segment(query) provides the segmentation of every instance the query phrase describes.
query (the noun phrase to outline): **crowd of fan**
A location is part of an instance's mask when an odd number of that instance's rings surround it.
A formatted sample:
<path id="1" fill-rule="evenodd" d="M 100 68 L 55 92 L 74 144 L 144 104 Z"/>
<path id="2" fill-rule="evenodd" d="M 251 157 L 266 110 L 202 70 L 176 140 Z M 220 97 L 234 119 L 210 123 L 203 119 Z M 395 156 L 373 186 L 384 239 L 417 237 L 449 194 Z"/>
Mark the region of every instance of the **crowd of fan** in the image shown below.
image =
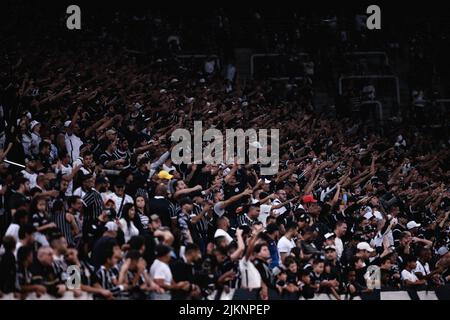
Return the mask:
<path id="1" fill-rule="evenodd" d="M 233 293 L 235 297 L 261 299 L 310 299 L 317 293 L 327 293 L 339 300 L 342 294 L 350 298 L 373 291 L 367 280 L 367 270 L 372 264 L 380 267 L 381 290 L 433 289 L 450 283 L 450 221 L 450 165 L 449 139 L 405 124 L 389 128 L 381 136 L 373 123 L 347 118 L 336 120 L 328 115 L 313 113 L 311 91 L 291 88 L 282 98 L 269 81 L 237 81 L 235 71 L 227 72 L 226 79 L 216 70 L 200 73 L 190 70 L 170 56 L 143 59 L 127 49 L 112 45 L 94 46 L 95 38 L 80 46 L 62 48 L 54 46 L 19 47 L 10 57 L 10 72 L 2 73 L 0 180 L 0 233 L 1 237 L 0 292 L 24 298 L 31 294 L 60 297 L 70 290 L 76 297 L 87 291 L 97 299 L 219 299 Z M 280 129 L 279 172 L 271 176 L 260 175 L 260 165 L 173 164 L 170 156 L 174 143 L 169 137 L 175 128 L 193 129 L 193 121 L 202 121 L 204 129 L 211 127 L 224 131 L 228 128 L 275 128 Z M 68 267 L 77 265 L 81 273 L 81 285 L 74 289 L 70 285 Z"/>

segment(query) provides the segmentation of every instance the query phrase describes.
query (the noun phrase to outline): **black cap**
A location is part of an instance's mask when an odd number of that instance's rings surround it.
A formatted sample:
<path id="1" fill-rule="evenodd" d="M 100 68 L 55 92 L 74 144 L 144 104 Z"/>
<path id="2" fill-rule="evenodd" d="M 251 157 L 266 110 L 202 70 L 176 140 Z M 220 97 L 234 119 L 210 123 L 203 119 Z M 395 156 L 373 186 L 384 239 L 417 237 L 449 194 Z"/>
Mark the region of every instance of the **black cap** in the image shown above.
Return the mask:
<path id="1" fill-rule="evenodd" d="M 179 205 L 182 206 L 186 204 L 193 204 L 193 202 L 191 198 L 189 197 L 185 197 L 179 200 Z"/>
<path id="2" fill-rule="evenodd" d="M 266 226 L 266 231 L 268 234 L 272 234 L 274 232 L 279 231 L 279 226 L 275 223 L 271 223 Z"/>
<path id="3" fill-rule="evenodd" d="M 114 184 L 117 187 L 124 187 L 126 183 L 124 179 L 123 178 L 120 178 L 116 179 L 116 180 Z"/>
<path id="4" fill-rule="evenodd" d="M 171 247 L 161 244 L 159 244 L 155 246 L 155 257 L 158 258 L 166 255 L 172 251 Z"/>
<path id="5" fill-rule="evenodd" d="M 109 182 L 109 180 L 105 177 L 101 176 L 97 176 L 96 179 L 95 183 L 98 184 L 105 184 Z"/>

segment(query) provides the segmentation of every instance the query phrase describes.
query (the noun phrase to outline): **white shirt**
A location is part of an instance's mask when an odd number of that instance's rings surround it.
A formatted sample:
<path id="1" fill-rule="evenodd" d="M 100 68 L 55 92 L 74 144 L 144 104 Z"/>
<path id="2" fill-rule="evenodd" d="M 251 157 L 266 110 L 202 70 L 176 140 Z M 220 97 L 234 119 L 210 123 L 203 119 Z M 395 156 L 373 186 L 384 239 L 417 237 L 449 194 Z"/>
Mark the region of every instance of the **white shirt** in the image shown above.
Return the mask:
<path id="1" fill-rule="evenodd" d="M 25 170 L 22 170 L 21 172 L 24 177 L 29 180 L 30 184 L 30 189 L 36 187 L 37 185 L 37 180 L 38 174 L 34 173 L 30 173 Z"/>
<path id="2" fill-rule="evenodd" d="M 77 136 L 75 134 L 69 135 L 66 132 L 65 137 L 65 142 L 66 148 L 72 162 L 78 158 L 80 154 L 80 148 L 83 143 L 81 139 Z"/>
<path id="3" fill-rule="evenodd" d="M 227 240 L 227 244 L 231 243 L 233 240 L 233 239 L 225 230 L 221 229 L 217 229 L 215 232 L 214 237 L 215 238 L 222 236 L 224 236 Z"/>
<path id="4" fill-rule="evenodd" d="M 344 248 L 342 240 L 338 237 L 336 237 L 335 240 L 335 244 L 338 261 L 341 258 Z"/>
<path id="5" fill-rule="evenodd" d="M 74 196 L 79 196 L 82 200 L 86 194 L 87 193 L 83 191 L 82 187 L 78 187 L 73 193 Z"/>
<path id="6" fill-rule="evenodd" d="M 150 276 L 154 279 L 163 279 L 165 284 L 167 285 L 171 285 L 173 277 L 170 269 L 168 265 L 164 263 L 157 259 L 155 259 L 150 269 Z"/>
<path id="7" fill-rule="evenodd" d="M 121 216 L 121 212 L 119 212 L 120 207 L 122 202 L 123 197 L 120 197 L 114 193 L 112 193 L 107 197 L 106 201 L 110 199 L 114 201 L 116 210 L 118 215 Z M 131 196 L 125 194 L 125 198 L 123 202 L 122 209 L 124 205 L 128 203 L 133 204 L 134 202 Z"/>
<path id="8" fill-rule="evenodd" d="M 416 265 L 416 269 L 412 271 L 414 272 L 412 273 L 420 273 L 425 276 L 426 275 L 430 274 L 430 270 L 429 265 L 428 263 L 423 264 L 419 261 L 417 261 Z"/>
<path id="9" fill-rule="evenodd" d="M 124 234 L 124 238 L 125 242 L 128 242 L 129 241 L 131 237 L 140 235 L 139 234 L 139 231 L 132 221 L 130 223 L 130 229 L 128 226 L 127 221 L 123 218 L 119 220 L 121 230 L 122 230 Z"/>
<path id="10" fill-rule="evenodd" d="M 418 279 L 416 275 L 414 274 L 414 270 L 412 271 L 411 272 L 405 269 L 401 272 L 401 279 L 404 280 L 408 280 L 412 282 L 414 282 L 418 281 Z"/>
<path id="11" fill-rule="evenodd" d="M 277 217 L 285 212 L 287 210 L 283 205 L 283 207 L 276 209 L 272 210 L 272 213 Z M 278 205 L 282 203 L 279 199 L 275 199 L 273 202 L 273 205 Z"/>
<path id="12" fill-rule="evenodd" d="M 68 166 L 61 165 L 61 169 L 55 168 L 55 172 L 57 175 L 60 171 L 63 176 L 72 174 L 72 168 L 69 164 Z M 73 179 L 69 182 L 68 187 L 65 193 L 66 196 L 72 196 L 73 188 Z"/>
<path id="13" fill-rule="evenodd" d="M 258 217 L 258 220 L 263 223 L 264 227 L 266 226 L 266 221 L 268 216 L 269 216 L 272 205 L 265 204 L 261 204 L 260 207 L 260 213 Z"/>
<path id="14" fill-rule="evenodd" d="M 32 132 L 31 135 L 31 150 L 32 154 L 37 155 L 39 152 L 39 144 L 40 144 L 42 140 L 39 134 Z"/>
<path id="15" fill-rule="evenodd" d="M 241 275 L 241 288 L 246 288 L 250 289 L 261 288 L 261 284 L 262 280 L 260 274 L 254 265 L 252 261 L 245 259 L 247 258 L 242 258 L 239 262 L 239 268 Z"/>
<path id="16" fill-rule="evenodd" d="M 290 240 L 285 236 L 284 236 L 280 238 L 277 245 L 278 250 L 280 254 L 283 253 L 290 254 L 291 250 L 295 247 L 295 243 L 292 239 Z"/>
<path id="17" fill-rule="evenodd" d="M 6 231 L 5 236 L 11 236 L 15 239 L 16 243 L 19 241 L 19 232 L 20 226 L 18 225 L 19 224 L 11 223 Z"/>

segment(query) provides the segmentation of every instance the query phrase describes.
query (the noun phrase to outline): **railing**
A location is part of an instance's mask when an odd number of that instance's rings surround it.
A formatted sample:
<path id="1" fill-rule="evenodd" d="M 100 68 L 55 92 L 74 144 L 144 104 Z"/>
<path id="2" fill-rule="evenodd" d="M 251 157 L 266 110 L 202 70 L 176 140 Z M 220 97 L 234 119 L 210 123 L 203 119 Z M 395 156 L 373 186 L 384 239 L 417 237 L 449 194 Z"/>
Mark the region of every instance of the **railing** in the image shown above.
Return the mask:
<path id="1" fill-rule="evenodd" d="M 190 59 L 195 61 L 196 60 L 200 60 L 201 58 L 202 62 L 204 62 L 206 58 L 207 58 L 211 57 L 215 59 L 217 67 L 217 69 L 220 69 L 221 67 L 221 63 L 219 58 L 218 55 L 212 54 L 181 54 L 176 56 L 179 59 L 186 60 Z M 202 63 L 202 66 L 203 68 L 203 64 Z"/>
<path id="2" fill-rule="evenodd" d="M 362 106 L 375 104 L 376 106 L 377 111 L 380 121 L 383 121 L 383 106 L 381 102 L 377 100 L 372 100 L 374 101 L 364 101 L 359 104 L 360 108 Z"/>
<path id="3" fill-rule="evenodd" d="M 399 78 L 395 76 L 389 75 L 366 75 L 360 76 L 354 75 L 350 75 L 348 76 L 342 76 L 339 78 L 338 85 L 339 94 L 342 95 L 343 91 L 343 81 L 345 80 L 360 79 L 391 79 L 395 81 L 396 97 L 397 104 L 400 105 L 400 95 Z"/>
<path id="4" fill-rule="evenodd" d="M 251 78 L 255 78 L 254 77 L 255 58 L 262 57 L 271 57 L 286 56 L 286 54 L 272 53 L 269 53 L 265 54 L 255 54 L 251 55 L 250 60 L 250 72 Z M 298 57 L 309 57 L 309 54 L 302 52 L 299 53 L 293 54 Z M 284 77 L 279 77 L 282 78 L 286 78 Z"/>
<path id="5" fill-rule="evenodd" d="M 383 51 L 366 51 L 368 52 L 360 51 L 356 51 L 352 52 L 348 52 L 344 53 L 344 56 L 363 56 L 361 57 L 368 56 L 366 57 L 375 56 L 382 56 L 384 59 L 386 65 L 390 64 L 389 63 L 389 59 L 387 54 Z"/>

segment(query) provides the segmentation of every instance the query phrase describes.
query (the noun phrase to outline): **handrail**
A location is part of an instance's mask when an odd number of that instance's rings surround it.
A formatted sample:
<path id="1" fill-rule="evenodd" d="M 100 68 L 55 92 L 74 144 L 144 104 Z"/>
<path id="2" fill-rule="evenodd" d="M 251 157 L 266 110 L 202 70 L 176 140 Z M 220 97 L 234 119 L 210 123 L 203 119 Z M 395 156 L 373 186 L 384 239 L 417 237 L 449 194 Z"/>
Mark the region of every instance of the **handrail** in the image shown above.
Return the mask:
<path id="1" fill-rule="evenodd" d="M 345 52 L 344 55 L 380 55 L 384 56 L 384 58 L 386 62 L 387 65 L 389 65 L 389 59 L 387 53 L 383 51 L 354 51 L 350 52 Z"/>
<path id="2" fill-rule="evenodd" d="M 250 74 L 252 79 L 254 76 L 254 58 L 257 57 L 266 57 L 285 56 L 289 56 L 289 54 L 271 53 L 268 53 L 264 54 L 252 54 L 250 58 Z M 308 57 L 309 55 L 308 53 L 302 52 L 298 52 L 300 53 L 290 54 L 292 55 Z"/>
<path id="3" fill-rule="evenodd" d="M 342 76 L 339 78 L 338 85 L 339 94 L 342 95 L 342 81 L 345 79 L 394 79 L 396 84 L 396 96 L 398 105 L 400 105 L 400 96 L 399 79 L 398 77 L 391 75 L 368 75 L 360 76 L 354 75 L 351 75 L 347 76 Z"/>

